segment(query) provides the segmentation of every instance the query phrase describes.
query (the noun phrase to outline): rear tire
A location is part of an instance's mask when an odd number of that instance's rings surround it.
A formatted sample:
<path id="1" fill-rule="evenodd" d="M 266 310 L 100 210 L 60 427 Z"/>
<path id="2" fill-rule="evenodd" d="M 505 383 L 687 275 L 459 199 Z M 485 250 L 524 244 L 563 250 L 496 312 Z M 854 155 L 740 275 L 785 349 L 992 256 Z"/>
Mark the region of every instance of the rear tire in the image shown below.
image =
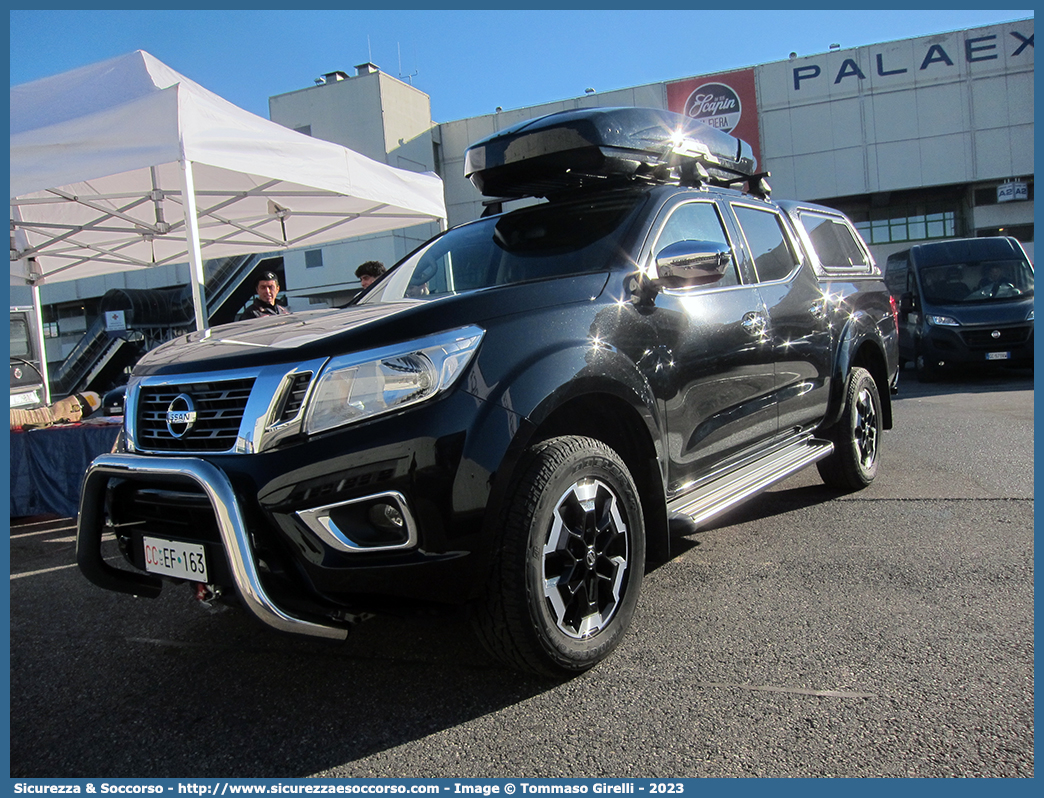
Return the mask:
<path id="1" fill-rule="evenodd" d="M 520 476 L 504 507 L 485 601 L 475 607 L 474 620 L 477 633 L 489 652 L 511 667 L 542 675 L 559 677 L 584 672 L 609 655 L 623 639 L 635 611 L 645 566 L 645 533 L 637 489 L 623 461 L 610 447 L 593 439 L 569 436 L 547 440 L 527 450 L 519 467 Z"/>
<path id="2" fill-rule="evenodd" d="M 834 444 L 834 453 L 817 463 L 818 470 L 825 483 L 832 487 L 850 491 L 863 489 L 873 481 L 877 473 L 883 424 L 882 406 L 877 385 L 870 373 L 865 368 L 855 367 L 850 372 L 845 395 L 845 405 L 841 418 L 829 431 L 828 436 Z"/>

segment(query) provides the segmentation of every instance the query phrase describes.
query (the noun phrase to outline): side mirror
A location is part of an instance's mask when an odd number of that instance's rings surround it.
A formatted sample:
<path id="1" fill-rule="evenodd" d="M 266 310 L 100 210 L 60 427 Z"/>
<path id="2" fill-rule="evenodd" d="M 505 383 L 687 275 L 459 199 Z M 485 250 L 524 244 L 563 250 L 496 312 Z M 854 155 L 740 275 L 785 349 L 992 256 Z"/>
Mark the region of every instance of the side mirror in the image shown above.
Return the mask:
<path id="1" fill-rule="evenodd" d="M 655 261 L 657 273 L 653 283 L 667 286 L 704 285 L 714 283 L 721 279 L 732 260 L 732 254 L 727 245 L 717 242 L 705 241 L 683 240 L 669 245 L 656 254 Z"/>
<path id="2" fill-rule="evenodd" d="M 900 312 L 904 314 L 908 314 L 916 309 L 916 304 L 914 296 L 912 292 L 905 292 L 900 296 L 899 307 Z"/>

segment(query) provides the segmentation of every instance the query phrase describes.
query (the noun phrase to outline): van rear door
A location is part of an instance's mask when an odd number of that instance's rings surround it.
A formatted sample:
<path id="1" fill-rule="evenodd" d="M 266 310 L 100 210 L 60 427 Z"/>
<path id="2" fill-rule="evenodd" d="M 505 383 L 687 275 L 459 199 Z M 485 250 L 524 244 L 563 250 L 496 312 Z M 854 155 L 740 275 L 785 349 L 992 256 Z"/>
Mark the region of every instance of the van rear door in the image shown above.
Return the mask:
<path id="1" fill-rule="evenodd" d="M 10 408 L 31 409 L 43 406 L 46 402 L 42 369 L 42 361 L 37 350 L 32 324 L 32 309 L 22 308 L 10 308 Z"/>

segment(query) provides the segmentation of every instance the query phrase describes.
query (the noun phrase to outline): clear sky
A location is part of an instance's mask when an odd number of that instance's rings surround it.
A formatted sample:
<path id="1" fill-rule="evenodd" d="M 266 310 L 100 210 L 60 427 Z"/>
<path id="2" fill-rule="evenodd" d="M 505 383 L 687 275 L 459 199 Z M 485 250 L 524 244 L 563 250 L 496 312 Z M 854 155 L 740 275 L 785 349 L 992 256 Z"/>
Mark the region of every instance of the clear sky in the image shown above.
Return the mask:
<path id="1" fill-rule="evenodd" d="M 1032 10 L 762 10 L 728 11 L 672 10 L 345 10 L 137 11 L 57 10 L 11 11 L 11 86 L 141 49 L 208 89 L 247 110 L 268 118 L 268 97 L 308 87 L 323 73 L 339 70 L 352 74 L 356 65 L 370 60 L 386 73 L 403 78 L 431 97 L 433 119 L 442 122 L 569 98 L 583 95 L 587 88 L 605 91 L 787 59 L 790 52 L 806 55 L 826 52 L 833 43 L 846 48 L 1031 17 Z"/>

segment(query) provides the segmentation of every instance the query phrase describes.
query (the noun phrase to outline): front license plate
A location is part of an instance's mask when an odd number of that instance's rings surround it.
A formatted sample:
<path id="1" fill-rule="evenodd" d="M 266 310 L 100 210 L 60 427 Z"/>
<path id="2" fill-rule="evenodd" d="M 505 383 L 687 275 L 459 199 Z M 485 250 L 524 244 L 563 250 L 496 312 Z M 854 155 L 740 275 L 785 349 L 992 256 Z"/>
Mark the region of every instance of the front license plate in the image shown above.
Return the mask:
<path id="1" fill-rule="evenodd" d="M 146 571 L 201 582 L 208 582 L 205 550 L 203 545 L 147 537 L 143 537 L 145 567 Z"/>
<path id="2" fill-rule="evenodd" d="M 1006 360 L 1011 358 L 1010 352 L 990 352 L 986 354 L 986 360 Z"/>

